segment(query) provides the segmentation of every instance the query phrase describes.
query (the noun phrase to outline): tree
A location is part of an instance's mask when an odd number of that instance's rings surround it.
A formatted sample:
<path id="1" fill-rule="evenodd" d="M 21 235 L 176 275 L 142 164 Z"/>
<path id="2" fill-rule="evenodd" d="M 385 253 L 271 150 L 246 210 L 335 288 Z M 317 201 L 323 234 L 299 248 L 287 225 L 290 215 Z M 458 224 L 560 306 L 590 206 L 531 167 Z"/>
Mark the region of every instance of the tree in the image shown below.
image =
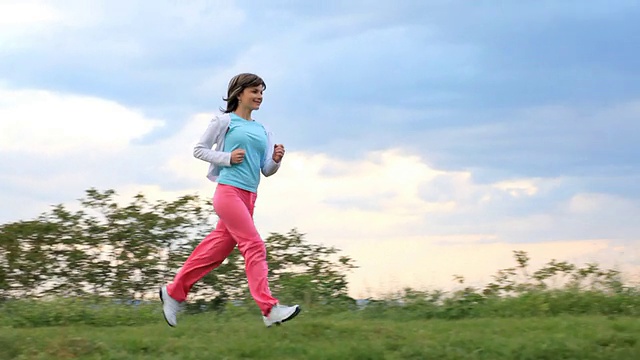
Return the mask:
<path id="1" fill-rule="evenodd" d="M 100 191 L 90 188 L 79 201 L 81 209 L 74 212 L 59 204 L 33 220 L 0 225 L 0 299 L 51 296 L 84 296 L 113 297 L 121 299 L 139 299 L 149 295 L 155 297 L 158 286 L 170 280 L 195 247 L 214 227 L 211 206 L 195 195 L 186 195 L 171 201 L 150 202 L 143 194 L 136 194 L 129 204 L 121 205 L 114 190 Z M 308 302 L 326 302 L 345 297 L 347 292 L 346 272 L 355 267 L 351 258 L 338 255 L 338 249 L 309 243 L 295 229 L 285 235 L 273 233 L 265 240 L 270 268 L 270 279 L 276 294 Z M 244 261 L 237 248 L 221 266 L 203 278 L 192 290 L 192 299 L 211 299 L 218 306 L 229 300 L 245 298 L 248 291 L 244 271 Z"/>
<path id="2" fill-rule="evenodd" d="M 266 239 L 267 254 L 270 272 L 270 279 L 274 284 L 273 288 L 276 293 L 292 300 L 303 301 L 308 305 L 343 300 L 347 297 L 348 283 L 346 278 L 347 272 L 355 268 L 354 260 L 347 256 L 338 256 L 339 250 L 334 247 L 327 247 L 322 245 L 305 242 L 304 234 L 300 233 L 295 228 L 285 235 L 273 233 Z"/>
<path id="3" fill-rule="evenodd" d="M 2 267 L 1 271 L 3 278 L 1 282 L 3 285 L 2 298 L 37 296 L 41 291 L 42 282 L 50 276 L 52 269 L 55 265 L 54 260 L 49 254 L 51 238 L 48 234 L 54 226 L 40 220 L 32 221 L 23 221 L 7 225 L 0 228 L 0 242 L 2 246 L 3 259 L 0 263 Z"/>

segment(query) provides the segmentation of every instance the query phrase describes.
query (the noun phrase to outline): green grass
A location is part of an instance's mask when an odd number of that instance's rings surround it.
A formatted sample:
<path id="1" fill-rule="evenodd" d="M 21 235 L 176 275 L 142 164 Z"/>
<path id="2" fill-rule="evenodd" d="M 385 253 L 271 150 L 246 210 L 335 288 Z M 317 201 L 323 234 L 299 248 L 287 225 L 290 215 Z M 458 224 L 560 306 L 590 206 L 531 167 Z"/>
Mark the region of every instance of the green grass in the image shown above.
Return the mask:
<path id="1" fill-rule="evenodd" d="M 508 360 L 525 359 L 608 359 L 640 359 L 640 321 L 633 317 L 575 316 L 504 318 L 407 320 L 395 319 L 388 313 L 381 319 L 359 312 L 348 312 L 326 315 L 303 312 L 298 318 L 282 326 L 265 329 L 259 317 L 240 311 L 221 315 L 207 314 L 181 316 L 178 328 L 169 328 L 159 314 L 156 323 L 136 326 L 115 326 L 105 327 L 82 325 L 29 328 L 0 328 L 0 359 L 200 359 L 475 359 Z"/>
<path id="2" fill-rule="evenodd" d="M 228 304 L 218 313 L 181 314 L 178 328 L 169 328 L 162 319 L 160 302 L 134 306 L 116 304 L 111 299 L 59 298 L 47 300 L 13 300 L 0 303 L 0 360 L 9 359 L 253 359 L 482 359 L 494 360 L 543 359 L 607 359 L 640 359 L 640 293 L 635 289 L 617 292 L 580 291 L 575 289 L 524 292 L 515 297 L 483 296 L 477 293 L 461 293 L 438 302 L 427 293 L 413 292 L 400 297 L 371 303 L 365 310 L 351 310 L 344 304 L 306 306 L 298 318 L 282 326 L 265 329 L 255 305 L 239 307 Z M 397 299 L 404 300 L 404 306 L 398 306 Z"/>
<path id="3" fill-rule="evenodd" d="M 0 324 L 17 328 L 51 326 L 85 325 L 105 327 L 109 326 L 140 325 L 154 322 L 157 318 L 158 304 L 146 304 L 139 306 L 129 306 L 117 304 L 108 299 L 58 298 L 50 300 L 23 299 L 0 304 Z"/>

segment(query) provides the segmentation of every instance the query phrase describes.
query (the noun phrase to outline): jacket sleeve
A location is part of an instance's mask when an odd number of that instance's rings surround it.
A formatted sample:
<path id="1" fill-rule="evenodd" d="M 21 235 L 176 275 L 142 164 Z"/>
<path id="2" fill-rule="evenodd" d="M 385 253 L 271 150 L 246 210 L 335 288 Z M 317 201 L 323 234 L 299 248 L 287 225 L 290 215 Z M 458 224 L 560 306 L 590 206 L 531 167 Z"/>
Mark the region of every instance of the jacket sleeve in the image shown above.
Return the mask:
<path id="1" fill-rule="evenodd" d="M 272 134 L 269 132 L 267 132 L 267 143 L 266 156 L 263 162 L 262 168 L 261 168 L 263 175 L 267 177 L 275 174 L 278 170 L 282 161 L 282 159 L 279 164 L 273 160 L 273 156 L 274 144 L 272 138 Z"/>
<path id="2" fill-rule="evenodd" d="M 231 154 L 227 152 L 212 150 L 213 146 L 216 144 L 216 140 L 224 136 L 224 131 L 226 131 L 221 120 L 216 117 L 211 120 L 206 130 L 194 148 L 193 155 L 197 158 L 215 165 L 222 166 L 231 166 L 230 159 L 231 161 Z"/>

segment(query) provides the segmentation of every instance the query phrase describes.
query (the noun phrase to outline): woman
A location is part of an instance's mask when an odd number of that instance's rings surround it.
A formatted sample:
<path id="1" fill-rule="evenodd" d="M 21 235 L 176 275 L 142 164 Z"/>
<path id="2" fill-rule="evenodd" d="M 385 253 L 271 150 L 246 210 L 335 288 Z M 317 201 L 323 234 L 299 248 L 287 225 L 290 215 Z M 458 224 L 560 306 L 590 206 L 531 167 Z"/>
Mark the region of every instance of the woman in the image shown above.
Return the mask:
<path id="1" fill-rule="evenodd" d="M 220 265 L 237 245 L 245 261 L 245 270 L 251 294 L 263 314 L 263 321 L 267 327 L 290 320 L 300 312 L 299 306 L 282 306 L 269 290 L 265 245 L 254 225 L 253 214 L 261 172 L 265 176 L 270 176 L 277 172 L 285 152 L 283 144 L 272 144 L 272 135 L 259 123 L 252 119 L 252 111 L 259 109 L 266 85 L 260 77 L 254 74 L 244 73 L 232 78 L 229 83 L 226 101 L 228 107 L 212 120 L 194 150 L 194 157 L 210 163 L 207 178 L 218 183 L 213 198 L 213 207 L 219 218 L 216 228 L 196 247 L 172 282 L 160 288 L 160 297 L 163 303 L 164 318 L 170 326 L 177 326 L 176 316 L 193 285 L 209 272 Z"/>

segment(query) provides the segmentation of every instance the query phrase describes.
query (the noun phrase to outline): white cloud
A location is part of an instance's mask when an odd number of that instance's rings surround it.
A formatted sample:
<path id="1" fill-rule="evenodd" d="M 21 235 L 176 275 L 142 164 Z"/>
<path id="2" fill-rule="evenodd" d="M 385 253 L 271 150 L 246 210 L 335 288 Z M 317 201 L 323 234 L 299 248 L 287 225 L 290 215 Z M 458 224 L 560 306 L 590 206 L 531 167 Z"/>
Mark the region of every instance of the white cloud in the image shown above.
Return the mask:
<path id="1" fill-rule="evenodd" d="M 7 55 L 4 59 L 17 73 L 3 75 L 11 80 L 29 78 L 38 83 L 43 78 L 55 77 L 55 83 L 65 82 L 81 73 L 83 82 L 108 81 L 128 79 L 136 83 L 143 79 L 153 78 L 162 80 L 167 77 L 181 76 L 194 70 L 192 59 L 210 55 L 212 60 L 203 63 L 215 64 L 218 57 L 210 54 L 227 50 L 235 43 L 239 29 L 246 24 L 246 13 L 232 1 L 220 1 L 212 2 L 204 0 L 181 2 L 166 0 L 153 2 L 134 0 L 130 1 L 82 0 L 42 0 L 8 1 L 0 0 L 0 54 Z M 188 62 L 187 69 L 175 69 L 184 61 Z M 73 88 L 78 85 L 77 80 L 71 80 Z M 47 60 L 36 62 L 35 58 Z"/>
<path id="2" fill-rule="evenodd" d="M 142 114 L 112 101 L 84 96 L 56 93 L 39 90 L 9 90 L 0 88 L 0 150 L 50 155 L 54 153 L 83 152 L 92 155 L 96 152 L 111 152 L 124 149 L 131 141 L 150 132 L 153 128 L 162 124 L 160 121 L 148 119 Z"/>
<path id="3" fill-rule="evenodd" d="M 13 50 L 26 48 L 34 44 L 40 44 L 51 41 L 51 35 L 59 29 L 77 27 L 87 23 L 92 19 L 90 7 L 85 1 L 83 14 L 74 14 L 69 11 L 70 6 L 82 5 L 82 2 L 70 1 L 66 4 L 67 9 L 62 9 L 52 1 L 32 0 L 15 1 L 7 0 L 0 0 L 0 40 L 3 45 L 0 52 L 9 52 Z"/>
<path id="4" fill-rule="evenodd" d="M 26 47 L 25 41 L 30 38 L 36 38 L 43 35 L 47 28 L 61 20 L 62 15 L 52 7 L 43 2 L 29 1 L 20 1 L 2 0 L 0 3 L 0 45 L 0 54 L 10 53 L 12 50 L 19 49 Z"/>
<path id="5" fill-rule="evenodd" d="M 38 1 L 20 1 L 20 2 L 8 0 L 0 1 L 0 29 L 5 30 L 10 27 L 23 26 L 36 26 L 57 21 L 61 19 L 61 14 L 52 7 L 44 2 Z"/>
<path id="6" fill-rule="evenodd" d="M 536 194 L 539 190 L 534 181 L 528 180 L 521 180 L 517 181 L 505 181 L 494 184 L 494 187 L 508 193 L 514 197 L 528 196 L 532 196 Z"/>
<path id="7" fill-rule="evenodd" d="M 566 206 L 566 210 L 571 213 L 586 214 L 591 213 L 598 212 L 602 209 L 607 207 L 611 201 L 611 196 L 604 194 L 588 194 L 582 193 L 576 195 L 572 197 Z M 628 204 L 626 205 L 633 206 L 633 204 Z"/>

